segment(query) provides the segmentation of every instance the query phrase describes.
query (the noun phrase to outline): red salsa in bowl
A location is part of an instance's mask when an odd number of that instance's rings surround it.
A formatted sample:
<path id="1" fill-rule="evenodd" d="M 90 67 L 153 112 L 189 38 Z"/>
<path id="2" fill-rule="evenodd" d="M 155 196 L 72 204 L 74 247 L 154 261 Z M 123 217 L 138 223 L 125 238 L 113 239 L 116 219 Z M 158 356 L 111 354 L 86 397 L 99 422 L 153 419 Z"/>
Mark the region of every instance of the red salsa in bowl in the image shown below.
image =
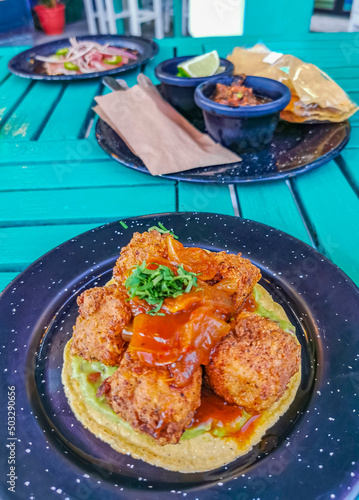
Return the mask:
<path id="1" fill-rule="evenodd" d="M 254 106 L 268 103 L 274 101 L 271 98 L 257 95 L 251 87 L 244 86 L 242 82 L 238 80 L 229 85 L 218 83 L 216 84 L 216 88 L 211 98 L 211 100 L 217 103 L 233 107 L 246 106 Z"/>
<path id="2" fill-rule="evenodd" d="M 282 83 L 268 78 L 253 76 L 246 76 L 245 78 L 241 75 L 234 77 L 220 77 L 213 80 L 209 80 L 199 85 L 195 91 L 195 102 L 202 111 L 207 133 L 217 142 L 238 152 L 250 150 L 258 150 L 271 142 L 279 119 L 280 111 L 286 107 L 291 97 L 290 89 Z"/>

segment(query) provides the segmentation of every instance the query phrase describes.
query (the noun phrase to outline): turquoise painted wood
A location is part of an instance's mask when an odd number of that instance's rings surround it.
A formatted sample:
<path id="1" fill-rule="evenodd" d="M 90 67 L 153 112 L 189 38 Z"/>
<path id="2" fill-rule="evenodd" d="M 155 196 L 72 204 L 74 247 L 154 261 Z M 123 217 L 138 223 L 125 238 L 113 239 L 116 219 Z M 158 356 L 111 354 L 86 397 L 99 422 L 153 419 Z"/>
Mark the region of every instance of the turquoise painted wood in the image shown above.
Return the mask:
<path id="1" fill-rule="evenodd" d="M 41 133 L 41 139 L 50 140 L 77 139 L 83 137 L 86 130 L 86 125 L 85 121 L 94 103 L 94 97 L 100 93 L 101 85 L 97 79 L 96 81 L 78 82 L 74 84 L 66 86 L 50 117 Z"/>
<path id="2" fill-rule="evenodd" d="M 53 248 L 69 239 L 93 228 L 101 224 L 96 222 L 89 224 L 76 224 L 66 225 L 14 227 L 0 228 L 0 272 L 10 269 L 20 271 L 24 269 L 35 260 Z"/>
<path id="3" fill-rule="evenodd" d="M 58 164 L 62 165 L 65 162 L 79 162 L 91 160 L 97 160 L 108 159 L 108 155 L 99 146 L 95 138 L 60 141 L 21 141 L 17 139 L 14 141 L 4 141 L 0 134 L 0 153 L 2 164 L 17 164 L 24 161 L 29 162 L 44 162 L 50 165 Z"/>
<path id="4" fill-rule="evenodd" d="M 0 290 L 3 290 L 18 274 L 17 272 L 0 272 Z"/>
<path id="5" fill-rule="evenodd" d="M 204 185 L 193 183 L 180 183 L 178 188 L 179 196 L 179 211 L 192 211 L 218 213 L 223 214 L 234 215 L 234 209 L 231 200 L 230 192 L 228 186 L 218 185 Z"/>
<path id="6" fill-rule="evenodd" d="M 65 191 L 61 189 L 26 191 L 19 191 L 15 196 L 13 191 L 5 191 L 1 192 L 0 213 L 0 224 L 9 226 L 18 225 L 47 224 L 51 223 L 62 224 L 69 222 L 84 223 L 110 221 L 126 216 L 156 213 L 175 210 L 175 189 L 173 185 L 163 186 L 152 186 L 149 195 L 149 189 L 145 186 L 90 188 L 78 188 Z"/>
<path id="7" fill-rule="evenodd" d="M 21 79 L 12 75 L 3 82 L 0 86 L 0 125 L 4 124 L 4 120 L 9 113 L 13 110 L 17 103 L 21 102 L 22 97 L 27 93 L 32 82 L 26 79 Z"/>
<path id="8" fill-rule="evenodd" d="M 166 186 L 170 185 L 174 185 L 174 181 L 169 181 L 158 177 L 146 176 L 136 171 L 123 167 L 115 161 L 107 160 L 91 162 L 87 161 L 55 163 L 39 163 L 8 165 L 3 165 L 0 169 L 0 185 L 3 190 L 13 191 L 35 189 L 44 189 L 49 190 L 54 189 L 75 188 L 79 186 L 86 187 L 134 186 L 139 185 L 145 186 L 162 185 Z"/>
<path id="9" fill-rule="evenodd" d="M 55 105 L 60 96 L 65 84 L 62 83 L 52 82 L 51 86 L 44 82 L 36 82 L 22 100 L 10 117 L 1 128 L 0 135 L 0 140 L 4 140 L 29 141 L 35 138 L 36 133 L 39 131 L 44 121 Z M 44 102 L 44 94 L 48 98 Z"/>
<path id="10" fill-rule="evenodd" d="M 348 146 L 337 161 L 292 180 L 240 185 L 235 188 L 233 200 L 228 186 L 176 182 L 135 172 L 110 159 L 97 144 L 95 137 L 96 118 L 92 110 L 94 96 L 108 92 L 99 79 L 86 82 L 58 83 L 33 82 L 10 75 L 7 69 L 7 61 L 23 47 L 0 47 L 0 289 L 35 259 L 64 241 L 97 225 L 129 216 L 178 210 L 205 211 L 240 215 L 278 228 L 316 247 L 331 259 L 359 284 L 358 226 L 359 206 L 359 115 L 352 118 L 352 135 Z M 159 40 L 159 54 L 142 69 L 155 84 L 154 69 L 159 62 L 173 56 L 199 54 L 215 48 L 224 56 L 235 46 L 250 45 L 262 40 L 273 50 L 295 54 L 307 61 L 315 62 L 342 86 L 359 103 L 359 46 L 355 33 L 324 34 L 300 32 L 307 12 L 305 8 L 298 27 L 284 25 L 280 35 L 271 31 L 277 26 L 278 18 L 265 28 L 259 23 L 243 37 L 194 39 L 184 38 Z M 246 7 L 266 12 L 270 20 L 265 0 Z M 130 86 L 136 83 L 138 71 L 122 75 Z M 295 10 L 296 0 L 291 7 L 286 1 L 288 20 Z M 175 7 L 182 3 L 176 0 Z M 180 25 L 177 17 L 177 32 Z"/>
<path id="11" fill-rule="evenodd" d="M 237 185 L 238 198 L 242 216 L 277 228 L 284 231 L 309 244 L 312 244 L 311 238 L 308 232 L 303 215 L 298 209 L 298 204 L 290 188 L 290 182 L 277 181 L 258 184 Z"/>
<path id="12" fill-rule="evenodd" d="M 359 199 L 335 163 L 333 162 L 325 167 L 296 178 L 294 182 L 304 207 L 310 218 L 317 241 L 318 249 L 331 259 L 359 284 L 359 261 L 358 257 L 359 239 L 359 226 L 357 222 L 359 213 Z"/>
<path id="13" fill-rule="evenodd" d="M 359 149 L 346 149 L 342 154 L 343 161 L 338 162 L 343 172 L 347 177 L 352 184 L 357 193 L 359 194 Z"/>

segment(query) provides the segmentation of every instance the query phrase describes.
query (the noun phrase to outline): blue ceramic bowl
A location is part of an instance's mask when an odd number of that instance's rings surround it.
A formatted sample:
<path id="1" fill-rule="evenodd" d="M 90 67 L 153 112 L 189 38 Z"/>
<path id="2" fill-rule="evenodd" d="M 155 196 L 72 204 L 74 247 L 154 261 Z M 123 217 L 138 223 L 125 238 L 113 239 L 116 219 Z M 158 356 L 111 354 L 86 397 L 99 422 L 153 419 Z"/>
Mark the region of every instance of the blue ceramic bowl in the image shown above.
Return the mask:
<path id="1" fill-rule="evenodd" d="M 211 80 L 220 76 L 231 76 L 233 72 L 233 65 L 230 61 L 220 58 L 220 65 L 225 67 L 224 71 L 218 75 L 214 75 L 209 77 L 193 78 L 189 78 L 176 76 L 178 72 L 177 65 L 196 56 L 183 56 L 173 58 L 165 61 L 156 66 L 155 71 L 156 78 L 161 82 L 161 94 L 170 104 L 183 114 L 189 116 L 197 109 L 194 99 L 194 92 L 196 87 L 204 82 Z"/>
<path id="2" fill-rule="evenodd" d="M 214 92 L 217 83 L 228 85 L 235 81 L 237 77 L 219 77 L 198 86 L 195 91 L 195 102 L 202 110 L 207 132 L 215 141 L 237 151 L 256 150 L 271 142 L 278 122 L 280 113 L 288 104 L 291 98 L 290 90 L 283 84 L 274 80 L 262 77 L 248 76 L 244 81 L 244 85 L 251 87 L 258 96 L 272 98 L 272 102 L 255 106 L 245 106 L 233 107 L 216 103 L 210 99 Z"/>

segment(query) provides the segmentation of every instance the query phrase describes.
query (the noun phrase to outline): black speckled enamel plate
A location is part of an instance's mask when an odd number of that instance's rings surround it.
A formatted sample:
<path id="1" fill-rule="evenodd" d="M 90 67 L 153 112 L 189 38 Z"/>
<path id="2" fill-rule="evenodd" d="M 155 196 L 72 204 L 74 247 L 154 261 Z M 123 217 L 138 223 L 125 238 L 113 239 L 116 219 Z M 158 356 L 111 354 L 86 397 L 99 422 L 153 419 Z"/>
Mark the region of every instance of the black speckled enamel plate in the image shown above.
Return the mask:
<path id="1" fill-rule="evenodd" d="M 238 152 L 242 160 L 241 162 L 205 167 L 161 176 L 170 179 L 193 182 L 210 183 L 237 183 L 276 180 L 295 176 L 321 166 L 338 156 L 348 142 L 350 134 L 350 125 L 348 121 L 340 123 L 306 124 L 296 124 L 280 121 L 273 138 L 272 142 L 259 151 L 242 153 Z M 99 118 L 96 125 L 96 138 L 103 150 L 115 160 L 129 168 L 151 175 L 141 159 L 132 153 L 125 143 L 112 128 Z M 199 130 L 204 131 L 203 119 L 196 117 L 193 123 Z"/>
<path id="2" fill-rule="evenodd" d="M 358 425 L 359 355 L 358 317 L 359 305 L 359 290 L 344 273 L 312 248 L 282 232 L 255 222 L 228 216 L 199 213 L 176 213 L 127 219 L 128 230 L 117 223 L 112 223 L 87 232 L 59 246 L 34 263 L 9 285 L 0 297 L 1 337 L 2 403 L 0 412 L 2 452 L 1 498 L 36 499 L 156 499 L 184 498 L 193 500 L 232 499 L 324 499 L 355 498 L 359 491 L 359 429 Z M 263 276 L 261 283 L 285 309 L 296 329 L 302 348 L 302 381 L 295 400 L 289 409 L 251 452 L 228 465 L 207 473 L 181 474 L 155 467 L 116 452 L 85 429 L 74 417 L 67 403 L 61 383 L 61 373 L 63 349 L 71 334 L 77 311 L 76 298 L 82 290 L 107 281 L 121 247 L 128 243 L 134 231 L 142 231 L 160 222 L 177 233 L 183 243 L 218 251 L 241 252 L 261 268 Z M 16 459 L 15 493 L 9 491 L 11 465 L 7 460 Z M 15 409 L 16 416 L 15 429 L 8 427 L 8 414 Z M 15 403 L 5 404 L 11 393 L 15 391 Z"/>
<path id="3" fill-rule="evenodd" d="M 137 50 L 139 54 L 138 59 L 119 68 L 113 68 L 106 71 L 95 71 L 91 73 L 70 75 L 48 75 L 42 72 L 42 64 L 33 62 L 35 55 L 48 56 L 52 55 L 59 49 L 70 46 L 69 38 L 57 40 L 33 47 L 18 54 L 9 61 L 8 67 L 11 72 L 18 76 L 39 80 L 56 81 L 80 80 L 121 73 L 137 68 L 151 59 L 158 53 L 158 45 L 154 42 L 141 37 L 117 35 L 88 35 L 76 37 L 79 40 L 94 41 L 103 45 L 107 43 L 114 46 Z"/>

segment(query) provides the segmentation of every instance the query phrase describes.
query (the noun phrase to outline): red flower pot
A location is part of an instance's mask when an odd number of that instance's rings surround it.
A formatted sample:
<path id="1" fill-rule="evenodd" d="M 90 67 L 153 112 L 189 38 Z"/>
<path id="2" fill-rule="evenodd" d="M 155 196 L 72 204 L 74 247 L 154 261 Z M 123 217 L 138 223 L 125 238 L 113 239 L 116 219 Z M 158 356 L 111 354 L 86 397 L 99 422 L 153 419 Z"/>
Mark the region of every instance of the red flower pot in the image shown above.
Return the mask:
<path id="1" fill-rule="evenodd" d="M 58 4 L 54 7 L 47 7 L 44 5 L 38 5 L 34 7 L 39 19 L 41 25 L 45 33 L 49 35 L 53 35 L 62 34 L 64 29 L 65 21 L 65 4 Z"/>

